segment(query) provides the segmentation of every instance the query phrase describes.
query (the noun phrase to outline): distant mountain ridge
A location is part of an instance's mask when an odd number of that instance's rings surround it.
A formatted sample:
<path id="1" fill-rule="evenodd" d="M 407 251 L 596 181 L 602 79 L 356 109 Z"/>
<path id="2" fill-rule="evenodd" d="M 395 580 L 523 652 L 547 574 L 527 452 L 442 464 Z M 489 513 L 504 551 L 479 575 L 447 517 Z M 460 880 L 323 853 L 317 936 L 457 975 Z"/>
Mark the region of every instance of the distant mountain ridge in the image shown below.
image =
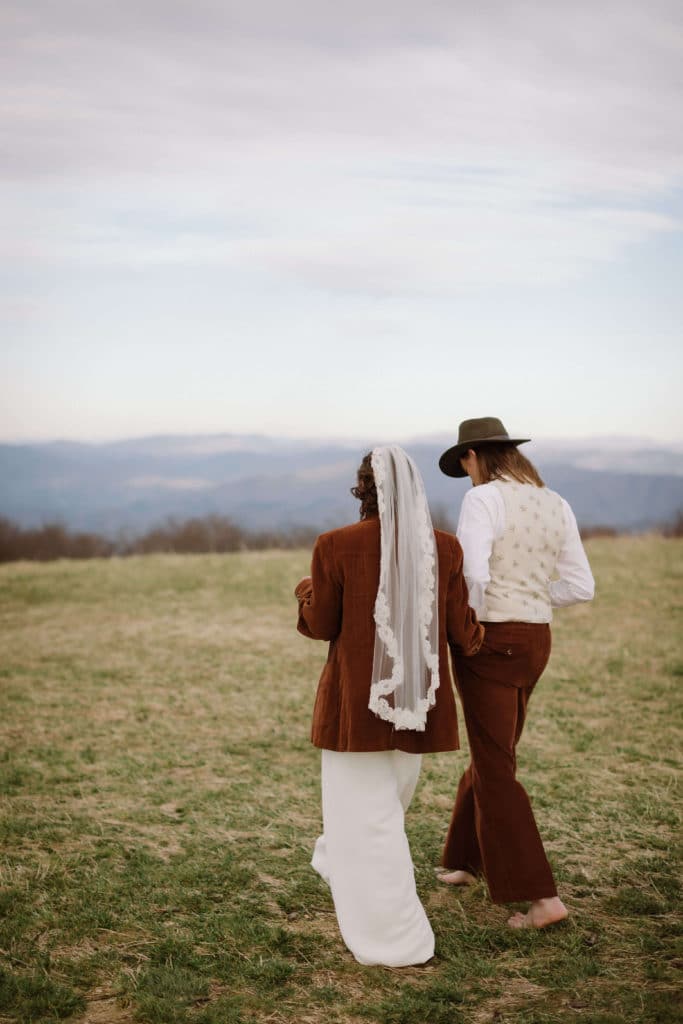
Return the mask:
<path id="1" fill-rule="evenodd" d="M 0 515 L 26 527 L 57 521 L 70 528 L 95 531 L 109 535 L 140 532 L 171 517 L 179 519 L 212 514 L 231 517 L 241 526 L 258 529 L 305 525 L 324 530 L 357 518 L 357 503 L 349 493 L 358 463 L 373 442 L 289 440 L 256 435 L 223 434 L 151 437 L 100 443 L 59 441 L 24 444 L 0 444 Z M 524 449 L 539 468 L 548 485 L 568 499 L 582 526 L 602 525 L 624 530 L 642 530 L 672 520 L 683 506 L 683 445 L 659 444 L 643 439 L 596 438 L 573 442 L 550 440 L 530 443 Z M 455 438 L 434 436 L 403 442 L 421 469 L 431 506 L 455 522 L 462 497 L 470 482 L 449 479 L 438 471 L 438 456 Z"/>

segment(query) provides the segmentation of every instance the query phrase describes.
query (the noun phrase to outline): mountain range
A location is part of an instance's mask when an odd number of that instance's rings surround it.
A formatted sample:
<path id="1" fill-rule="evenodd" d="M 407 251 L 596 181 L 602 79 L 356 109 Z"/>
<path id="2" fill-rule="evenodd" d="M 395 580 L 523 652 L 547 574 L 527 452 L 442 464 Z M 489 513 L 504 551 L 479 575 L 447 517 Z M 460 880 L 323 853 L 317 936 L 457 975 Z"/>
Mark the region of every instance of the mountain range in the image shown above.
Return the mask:
<path id="1" fill-rule="evenodd" d="M 372 445 L 366 442 L 293 440 L 254 435 L 161 436 L 102 443 L 58 441 L 0 445 L 0 515 L 24 527 L 59 521 L 70 529 L 94 531 L 110 536 L 139 533 L 166 520 L 211 515 L 227 516 L 243 527 L 255 529 L 285 529 L 297 525 L 323 530 L 357 519 L 358 504 L 349 494 L 360 459 Z M 602 526 L 635 531 L 653 528 L 672 520 L 683 508 L 683 444 L 663 444 L 640 438 L 602 438 L 573 441 L 536 441 L 523 447 L 549 485 L 570 501 L 581 527 Z M 422 472 L 433 513 L 456 524 L 460 502 L 470 481 L 446 478 L 438 469 L 438 456 L 455 438 L 436 435 L 403 442 Z"/>

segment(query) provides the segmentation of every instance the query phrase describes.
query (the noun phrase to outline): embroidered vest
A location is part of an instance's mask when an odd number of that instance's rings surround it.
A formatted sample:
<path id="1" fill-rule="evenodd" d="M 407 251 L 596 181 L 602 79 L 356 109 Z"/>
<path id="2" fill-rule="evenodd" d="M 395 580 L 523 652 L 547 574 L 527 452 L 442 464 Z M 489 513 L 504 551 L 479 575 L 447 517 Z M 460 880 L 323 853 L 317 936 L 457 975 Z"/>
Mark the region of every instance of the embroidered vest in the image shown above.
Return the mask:
<path id="1" fill-rule="evenodd" d="M 502 496 L 505 506 L 505 530 L 501 539 L 494 542 L 489 564 L 490 582 L 487 586 L 484 621 L 500 621 L 551 622 L 552 614 L 548 585 L 554 574 L 557 560 L 565 539 L 565 526 L 561 499 L 559 495 L 548 489 L 506 480 L 493 482 Z"/>

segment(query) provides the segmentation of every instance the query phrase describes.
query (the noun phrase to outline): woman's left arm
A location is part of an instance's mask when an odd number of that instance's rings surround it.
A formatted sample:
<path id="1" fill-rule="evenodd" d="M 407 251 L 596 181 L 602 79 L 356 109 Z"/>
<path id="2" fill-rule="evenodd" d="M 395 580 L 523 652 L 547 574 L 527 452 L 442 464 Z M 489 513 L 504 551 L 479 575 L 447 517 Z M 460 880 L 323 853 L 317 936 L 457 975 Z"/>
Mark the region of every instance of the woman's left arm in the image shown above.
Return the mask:
<path id="1" fill-rule="evenodd" d="M 294 591 L 299 603 L 298 631 L 312 639 L 333 640 L 339 635 L 341 627 L 343 589 L 338 571 L 335 563 L 332 537 L 329 533 L 319 536 L 313 550 L 311 576 L 301 580 Z"/>

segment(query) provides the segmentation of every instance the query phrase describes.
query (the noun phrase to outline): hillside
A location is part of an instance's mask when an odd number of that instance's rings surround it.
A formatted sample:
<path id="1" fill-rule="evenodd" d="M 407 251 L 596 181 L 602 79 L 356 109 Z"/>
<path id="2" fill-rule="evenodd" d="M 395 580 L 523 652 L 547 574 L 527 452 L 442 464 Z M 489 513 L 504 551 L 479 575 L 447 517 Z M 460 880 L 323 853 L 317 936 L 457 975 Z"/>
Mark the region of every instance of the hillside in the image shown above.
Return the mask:
<path id="1" fill-rule="evenodd" d="M 171 517 L 180 519 L 211 514 L 233 517 L 240 525 L 258 529 L 302 525 L 325 529 L 355 519 L 358 508 L 349 493 L 359 460 L 371 445 L 364 443 L 285 441 L 264 437 L 220 435 L 203 437 L 163 437 L 97 444 L 59 442 L 0 446 L 0 515 L 27 527 L 57 520 L 74 529 L 92 530 L 111 535 L 124 531 L 138 532 Z M 627 530 L 641 530 L 671 520 L 683 506 L 683 447 L 658 445 L 637 439 L 619 445 L 609 438 L 572 444 L 552 441 L 530 444 L 525 449 L 541 470 L 548 484 L 569 499 L 582 526 L 604 525 Z M 455 521 L 462 496 L 469 482 L 446 479 L 438 470 L 438 457 L 451 440 L 431 438 L 405 443 L 422 471 L 431 505 Z"/>

